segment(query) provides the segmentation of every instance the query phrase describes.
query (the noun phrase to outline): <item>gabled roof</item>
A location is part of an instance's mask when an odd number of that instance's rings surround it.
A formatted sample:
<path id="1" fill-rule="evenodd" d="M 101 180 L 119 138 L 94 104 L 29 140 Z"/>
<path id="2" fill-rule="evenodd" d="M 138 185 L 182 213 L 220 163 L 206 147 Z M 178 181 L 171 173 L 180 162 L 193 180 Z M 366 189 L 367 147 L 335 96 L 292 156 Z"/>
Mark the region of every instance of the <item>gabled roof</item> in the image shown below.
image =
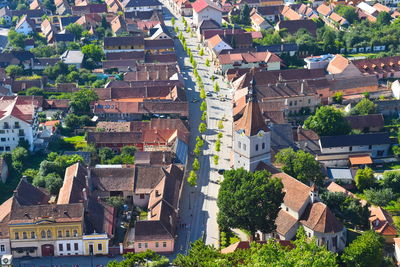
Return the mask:
<path id="1" fill-rule="evenodd" d="M 322 148 L 339 147 L 353 146 L 372 145 L 391 144 L 390 136 L 389 133 L 371 133 L 367 134 L 351 135 L 329 136 L 320 136 L 320 143 Z"/>
<path id="2" fill-rule="evenodd" d="M 349 123 L 352 129 L 357 129 L 374 128 L 383 128 L 384 126 L 384 119 L 382 114 L 370 114 L 366 115 L 359 115 L 349 116 L 345 117 L 346 119 Z"/>
<path id="3" fill-rule="evenodd" d="M 35 29 L 35 25 L 34 21 L 33 21 L 26 16 L 28 15 L 25 15 L 20 19 L 15 27 L 15 29 L 19 29 L 25 21 L 29 26 L 30 26 L 33 31 Z"/>
<path id="4" fill-rule="evenodd" d="M 79 163 L 75 163 L 66 169 L 65 174 L 63 185 L 60 190 L 58 197 L 57 204 L 63 204 L 78 203 L 83 202 L 85 198 L 84 194 L 84 190 L 88 191 L 86 178 L 87 174 L 87 170 Z M 87 195 L 90 192 L 86 192 Z"/>
<path id="5" fill-rule="evenodd" d="M 136 7 L 153 6 L 162 6 L 162 4 L 157 0 L 144 0 L 146 1 L 140 0 L 126 0 L 122 2 L 123 7 L 125 8 Z"/>
<path id="6" fill-rule="evenodd" d="M 208 7 L 210 7 L 214 9 L 222 12 L 222 9 L 215 3 L 209 0 L 196 0 L 192 5 L 193 10 L 197 13 L 201 12 L 203 10 Z"/>
<path id="7" fill-rule="evenodd" d="M 341 222 L 339 222 L 330 210 L 324 203 L 320 202 L 316 202 L 309 205 L 302 217 L 301 221 L 299 222 L 316 232 L 325 233 L 336 233 L 342 231 L 344 226 Z"/>

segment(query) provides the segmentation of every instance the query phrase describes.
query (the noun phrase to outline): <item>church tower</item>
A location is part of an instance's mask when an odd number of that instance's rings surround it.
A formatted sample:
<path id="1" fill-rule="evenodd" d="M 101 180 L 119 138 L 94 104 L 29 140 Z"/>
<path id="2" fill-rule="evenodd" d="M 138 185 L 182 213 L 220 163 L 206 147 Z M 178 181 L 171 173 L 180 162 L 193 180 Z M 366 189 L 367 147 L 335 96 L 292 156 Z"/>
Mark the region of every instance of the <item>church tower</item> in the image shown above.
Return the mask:
<path id="1" fill-rule="evenodd" d="M 260 162 L 270 163 L 271 157 L 271 134 L 269 129 L 266 124 L 258 104 L 256 92 L 256 84 L 254 74 L 249 88 L 245 106 L 243 116 L 234 123 L 233 136 L 234 166 L 235 169 L 243 167 L 243 168 L 249 171 L 254 171 Z"/>

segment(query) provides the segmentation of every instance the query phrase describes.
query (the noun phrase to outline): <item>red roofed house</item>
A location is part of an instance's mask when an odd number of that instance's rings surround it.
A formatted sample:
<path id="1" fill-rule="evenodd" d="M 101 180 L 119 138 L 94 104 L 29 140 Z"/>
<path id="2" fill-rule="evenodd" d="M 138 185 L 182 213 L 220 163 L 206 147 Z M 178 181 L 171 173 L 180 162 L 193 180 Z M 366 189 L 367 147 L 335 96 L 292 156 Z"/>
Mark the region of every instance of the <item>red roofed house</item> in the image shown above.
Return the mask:
<path id="1" fill-rule="evenodd" d="M 377 233 L 381 234 L 385 240 L 386 243 L 394 243 L 394 239 L 397 235 L 397 231 L 395 227 L 393 225 L 393 221 L 392 217 L 387 211 L 380 207 L 375 206 L 371 206 L 370 208 L 370 212 L 371 212 L 369 220 L 371 225 L 371 228 Z"/>
<path id="2" fill-rule="evenodd" d="M 208 20 L 212 19 L 220 25 L 222 24 L 222 11 L 221 7 L 216 4 L 216 3 L 209 0 L 198 0 L 192 4 L 193 12 L 193 22 L 196 27 L 198 27 L 203 20 Z"/>

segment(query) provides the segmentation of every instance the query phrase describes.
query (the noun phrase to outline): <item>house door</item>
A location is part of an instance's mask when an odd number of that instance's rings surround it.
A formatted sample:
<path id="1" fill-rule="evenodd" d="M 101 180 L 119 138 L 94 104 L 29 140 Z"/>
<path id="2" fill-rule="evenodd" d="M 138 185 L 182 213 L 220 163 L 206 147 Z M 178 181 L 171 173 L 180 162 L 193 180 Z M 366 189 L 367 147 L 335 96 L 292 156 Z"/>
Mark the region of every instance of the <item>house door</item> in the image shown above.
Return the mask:
<path id="1" fill-rule="evenodd" d="M 89 254 L 92 255 L 94 254 L 94 249 L 93 244 L 89 244 Z"/>
<path id="2" fill-rule="evenodd" d="M 54 256 L 54 246 L 50 244 L 44 244 L 46 245 L 42 245 L 41 248 L 42 252 L 42 256 Z"/>

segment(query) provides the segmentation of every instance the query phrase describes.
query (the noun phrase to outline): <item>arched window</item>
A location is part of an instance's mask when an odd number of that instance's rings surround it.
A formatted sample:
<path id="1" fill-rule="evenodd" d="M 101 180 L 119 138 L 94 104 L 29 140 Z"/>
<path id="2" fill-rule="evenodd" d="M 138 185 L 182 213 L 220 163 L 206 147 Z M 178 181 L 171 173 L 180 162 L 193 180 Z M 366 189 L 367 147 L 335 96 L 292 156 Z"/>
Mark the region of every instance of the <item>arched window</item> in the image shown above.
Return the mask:
<path id="1" fill-rule="evenodd" d="M 41 238 L 46 238 L 46 234 L 44 230 L 42 230 L 41 233 Z"/>
<path id="2" fill-rule="evenodd" d="M 68 230 L 66 230 L 66 237 L 70 237 L 70 231 Z"/>
<path id="3" fill-rule="evenodd" d="M 73 234 L 75 238 L 76 237 L 78 236 L 78 231 L 77 230 L 73 230 Z"/>
<path id="4" fill-rule="evenodd" d="M 35 232 L 31 232 L 31 239 L 35 239 Z"/>
<path id="5" fill-rule="evenodd" d="M 47 238 L 51 238 L 51 231 L 49 230 L 47 230 Z"/>
<path id="6" fill-rule="evenodd" d="M 262 143 L 262 149 L 265 149 L 265 143 Z"/>
<path id="7" fill-rule="evenodd" d="M 25 232 L 23 232 L 23 239 L 27 239 L 27 233 Z"/>
<path id="8" fill-rule="evenodd" d="M 258 144 L 256 144 L 255 149 L 257 152 L 259 148 Z"/>

